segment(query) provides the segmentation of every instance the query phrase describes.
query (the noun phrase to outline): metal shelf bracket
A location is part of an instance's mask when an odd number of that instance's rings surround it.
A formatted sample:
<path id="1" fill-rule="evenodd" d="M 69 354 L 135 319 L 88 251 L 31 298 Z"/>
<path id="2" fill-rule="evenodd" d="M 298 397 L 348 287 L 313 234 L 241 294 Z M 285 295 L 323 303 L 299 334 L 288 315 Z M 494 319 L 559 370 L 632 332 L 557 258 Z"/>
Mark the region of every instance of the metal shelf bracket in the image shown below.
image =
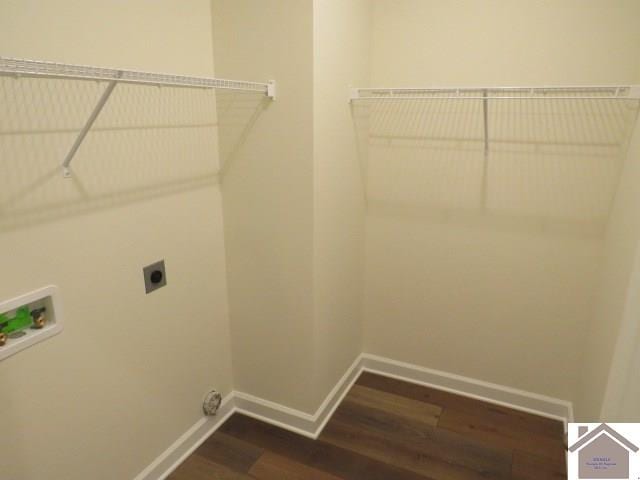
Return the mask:
<path id="1" fill-rule="evenodd" d="M 113 80 L 108 83 L 106 88 L 81 131 L 80 132 L 73 145 L 67 155 L 62 165 L 63 177 L 67 178 L 71 177 L 70 164 L 82 143 L 110 97 L 117 84 L 117 80 Z"/>

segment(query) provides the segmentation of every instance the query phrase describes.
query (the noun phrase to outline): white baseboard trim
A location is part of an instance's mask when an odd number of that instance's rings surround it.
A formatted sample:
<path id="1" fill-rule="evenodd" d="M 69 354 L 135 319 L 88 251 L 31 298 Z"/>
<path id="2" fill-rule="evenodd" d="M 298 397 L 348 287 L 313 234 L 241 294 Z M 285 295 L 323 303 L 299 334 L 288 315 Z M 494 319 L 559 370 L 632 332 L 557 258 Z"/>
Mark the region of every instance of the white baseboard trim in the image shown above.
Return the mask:
<path id="1" fill-rule="evenodd" d="M 521 411 L 561 421 L 565 423 L 573 421 L 573 407 L 571 402 L 518 389 L 441 371 L 365 353 L 361 355 L 362 361 L 362 370 L 412 383 L 426 386 Z"/>
<path id="2" fill-rule="evenodd" d="M 204 417 L 197 422 L 168 448 L 152 463 L 133 479 L 136 480 L 164 480 L 192 453 L 234 413 L 239 413 L 305 436 L 314 439 L 318 437 L 333 413 L 358 377 L 361 371 L 361 356 L 359 356 L 348 369 L 343 376 L 337 383 L 314 414 L 310 414 L 241 392 L 235 391 L 226 396 L 216 416 L 212 417 Z"/>
<path id="3" fill-rule="evenodd" d="M 240 392 L 234 392 L 237 411 L 246 415 L 316 440 L 333 413 L 358 377 L 361 371 L 362 355 L 359 355 L 320 405 L 314 414 L 310 414 L 296 410 L 256 397 Z"/>
<path id="4" fill-rule="evenodd" d="M 134 480 L 164 480 L 215 431 L 235 412 L 235 408 L 233 394 L 229 394 L 224 398 L 216 416 L 201 418 L 147 467 L 134 478 Z"/>
<path id="5" fill-rule="evenodd" d="M 426 386 L 560 421 L 566 424 L 573 421 L 573 408 L 571 402 L 454 374 L 427 368 L 370 354 L 362 353 L 352 364 L 330 392 L 314 414 L 305 413 L 243 392 L 234 391 L 226 396 L 216 417 L 203 417 L 178 439 L 150 465 L 133 480 L 164 480 L 174 470 L 234 413 L 239 413 L 313 439 L 318 437 L 349 390 L 363 371 L 369 372 L 412 383 Z"/>

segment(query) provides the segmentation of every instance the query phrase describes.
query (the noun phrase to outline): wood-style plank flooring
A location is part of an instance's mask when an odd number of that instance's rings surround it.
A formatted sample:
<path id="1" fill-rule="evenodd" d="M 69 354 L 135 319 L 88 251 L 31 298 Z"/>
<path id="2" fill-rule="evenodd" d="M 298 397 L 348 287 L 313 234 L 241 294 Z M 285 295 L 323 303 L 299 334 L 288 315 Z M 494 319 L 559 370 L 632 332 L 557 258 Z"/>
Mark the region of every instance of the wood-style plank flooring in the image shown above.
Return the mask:
<path id="1" fill-rule="evenodd" d="M 234 415 L 170 476 L 169 480 L 474 480 L 499 479 L 528 480 L 566 479 L 563 426 L 560 422 L 429 388 L 364 372 L 336 411 L 318 440 L 312 440 L 238 414 Z"/>

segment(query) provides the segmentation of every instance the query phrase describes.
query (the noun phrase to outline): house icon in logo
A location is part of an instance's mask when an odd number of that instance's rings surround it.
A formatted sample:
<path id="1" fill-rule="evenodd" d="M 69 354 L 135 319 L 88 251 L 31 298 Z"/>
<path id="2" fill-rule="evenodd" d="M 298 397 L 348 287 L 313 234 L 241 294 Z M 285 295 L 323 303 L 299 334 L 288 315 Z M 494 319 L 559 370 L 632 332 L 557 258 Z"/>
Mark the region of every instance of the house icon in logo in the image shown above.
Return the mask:
<path id="1" fill-rule="evenodd" d="M 578 427 L 579 440 L 568 449 L 573 453 L 578 452 L 579 467 L 578 472 L 578 478 L 583 479 L 629 479 L 629 460 L 630 452 L 636 452 L 640 449 L 606 424 L 601 424 L 590 432 L 586 426 Z"/>

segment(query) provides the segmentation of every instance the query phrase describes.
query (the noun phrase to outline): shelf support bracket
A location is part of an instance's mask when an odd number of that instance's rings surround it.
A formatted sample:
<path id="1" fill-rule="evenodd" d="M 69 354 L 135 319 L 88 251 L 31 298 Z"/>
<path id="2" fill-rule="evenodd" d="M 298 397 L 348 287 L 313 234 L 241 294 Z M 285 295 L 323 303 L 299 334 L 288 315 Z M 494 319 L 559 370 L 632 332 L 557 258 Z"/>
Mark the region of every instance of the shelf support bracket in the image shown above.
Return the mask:
<path id="1" fill-rule="evenodd" d="M 62 165 L 63 172 L 63 176 L 67 178 L 71 177 L 71 173 L 70 164 L 82 143 L 110 97 L 117 84 L 117 80 L 111 80 L 108 84 L 91 114 L 75 141 L 67 155 Z"/>
<path id="2" fill-rule="evenodd" d="M 276 98 L 276 81 L 274 80 L 270 80 L 267 84 L 267 90 L 266 94 L 271 100 L 275 100 Z"/>
<path id="3" fill-rule="evenodd" d="M 629 97 L 633 99 L 640 99 L 640 85 L 634 85 L 629 88 Z"/>
<path id="4" fill-rule="evenodd" d="M 489 147 L 488 112 L 488 89 L 483 89 L 483 112 L 484 134 L 484 158 L 483 167 L 482 190 L 482 208 L 485 209 L 487 204 L 488 178 L 488 167 Z"/>
<path id="5" fill-rule="evenodd" d="M 489 152 L 489 143 L 488 120 L 488 92 L 485 88 L 483 91 L 483 111 L 484 133 L 484 153 L 486 157 Z"/>

